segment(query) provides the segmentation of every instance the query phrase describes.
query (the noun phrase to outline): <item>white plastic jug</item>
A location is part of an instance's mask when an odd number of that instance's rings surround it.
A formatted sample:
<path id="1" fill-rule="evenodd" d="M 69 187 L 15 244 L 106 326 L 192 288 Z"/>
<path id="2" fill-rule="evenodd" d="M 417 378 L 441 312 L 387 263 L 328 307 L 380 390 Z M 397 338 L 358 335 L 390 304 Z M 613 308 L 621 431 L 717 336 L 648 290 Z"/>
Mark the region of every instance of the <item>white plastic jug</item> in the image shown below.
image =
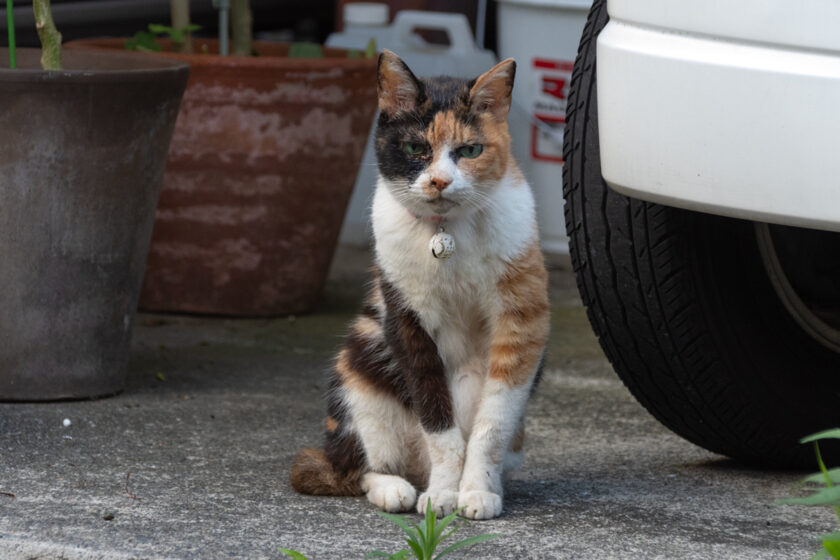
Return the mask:
<path id="1" fill-rule="evenodd" d="M 378 50 L 389 49 L 402 58 L 418 77 L 430 77 L 444 75 L 467 78 L 475 78 L 492 67 L 498 61 L 492 51 L 481 49 L 476 45 L 468 20 L 463 14 L 458 14 L 407 10 L 399 12 L 391 25 L 387 25 L 387 5 L 371 3 L 351 3 L 344 6 L 345 30 L 328 36 L 326 46 L 364 50 L 370 38 L 376 39 Z M 369 227 L 369 210 L 378 173 L 373 143 L 373 133 L 372 129 L 342 229 L 340 242 L 356 245 L 368 245 L 371 234 Z M 418 29 L 425 29 L 445 31 L 449 41 L 448 45 L 430 44 L 414 32 Z"/>
<path id="2" fill-rule="evenodd" d="M 387 5 L 374 3 L 348 3 L 344 7 L 345 31 L 331 34 L 326 41 L 326 46 L 364 50 L 370 38 L 376 39 L 378 50 L 389 49 L 401 57 L 418 77 L 445 75 L 469 78 L 476 77 L 494 65 L 497 60 L 492 51 L 481 49 L 477 46 L 467 18 L 462 14 L 406 10 L 398 12 L 392 25 L 387 25 Z M 448 36 L 449 45 L 430 44 L 414 32 L 419 29 L 444 31 Z"/>

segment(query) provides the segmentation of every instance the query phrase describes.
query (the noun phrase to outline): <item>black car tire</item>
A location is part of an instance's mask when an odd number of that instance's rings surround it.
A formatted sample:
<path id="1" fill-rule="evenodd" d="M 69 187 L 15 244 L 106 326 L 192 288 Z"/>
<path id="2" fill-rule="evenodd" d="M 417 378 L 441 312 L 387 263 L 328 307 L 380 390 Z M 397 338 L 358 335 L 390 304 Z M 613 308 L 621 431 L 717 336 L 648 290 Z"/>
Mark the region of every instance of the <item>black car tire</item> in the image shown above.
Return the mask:
<path id="1" fill-rule="evenodd" d="M 608 187 L 601 176 L 596 91 L 596 38 L 608 19 L 605 0 L 595 0 L 584 30 L 572 78 L 567 107 L 563 180 L 567 230 L 578 287 L 590 321 L 606 355 L 630 391 L 652 415 L 671 430 L 701 447 L 756 465 L 814 468 L 813 448 L 798 443 L 799 438 L 821 430 L 840 426 L 840 354 L 808 333 L 781 300 L 758 244 L 768 225 L 663 206 L 622 196 Z M 840 458 L 837 446 L 824 445 L 824 456 L 830 461 Z M 771 227 L 778 237 L 795 228 Z M 838 234 L 826 234 L 827 243 L 836 243 Z"/>

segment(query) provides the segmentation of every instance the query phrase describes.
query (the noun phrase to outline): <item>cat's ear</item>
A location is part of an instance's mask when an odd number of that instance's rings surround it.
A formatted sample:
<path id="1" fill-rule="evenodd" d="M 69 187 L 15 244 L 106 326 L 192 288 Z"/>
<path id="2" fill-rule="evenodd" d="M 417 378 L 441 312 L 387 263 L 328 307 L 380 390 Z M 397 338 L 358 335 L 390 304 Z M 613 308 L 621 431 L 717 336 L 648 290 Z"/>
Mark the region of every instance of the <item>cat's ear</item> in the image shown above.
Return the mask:
<path id="1" fill-rule="evenodd" d="M 378 64 L 378 97 L 379 109 L 390 117 L 402 112 L 410 112 L 417 108 L 423 90 L 422 85 L 403 61 L 395 54 L 388 50 L 383 50 L 379 57 Z"/>
<path id="2" fill-rule="evenodd" d="M 499 120 L 506 119 L 511 103 L 511 96 L 515 77 L 516 63 L 512 58 L 508 58 L 477 78 L 470 92 L 470 109 L 475 112 L 490 112 Z"/>

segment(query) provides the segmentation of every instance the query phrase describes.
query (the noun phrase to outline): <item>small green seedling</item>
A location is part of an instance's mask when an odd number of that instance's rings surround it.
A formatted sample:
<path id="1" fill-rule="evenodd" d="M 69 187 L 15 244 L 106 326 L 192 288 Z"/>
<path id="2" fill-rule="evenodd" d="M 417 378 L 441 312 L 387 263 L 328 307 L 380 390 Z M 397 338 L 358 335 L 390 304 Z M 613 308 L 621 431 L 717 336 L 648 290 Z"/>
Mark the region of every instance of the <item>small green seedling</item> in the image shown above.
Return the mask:
<path id="1" fill-rule="evenodd" d="M 175 29 L 169 26 L 158 24 L 148 24 L 148 31 L 138 31 L 132 38 L 125 41 L 125 47 L 127 50 L 151 52 L 157 52 L 162 51 L 162 47 L 156 42 L 156 38 L 167 36 L 173 43 L 183 43 L 186 34 L 201 29 L 200 25 L 191 24 L 179 29 Z"/>
<path id="2" fill-rule="evenodd" d="M 798 498 L 789 498 L 778 500 L 774 503 L 826 507 L 832 507 L 840 524 L 840 485 L 840 468 L 827 469 L 821 455 L 818 441 L 825 439 L 840 439 L 840 427 L 811 435 L 799 441 L 804 444 L 813 442 L 818 465 L 821 472 L 810 476 L 803 480 L 803 484 L 813 493 L 809 496 Z M 830 558 L 840 560 L 840 530 L 831 533 L 822 535 L 819 538 L 823 546 L 810 560 L 817 560 Z"/>
<path id="3" fill-rule="evenodd" d="M 462 527 L 454 526 L 447 534 L 443 534 L 447 527 L 455 521 L 456 517 L 464 508 L 459 509 L 442 519 L 438 522 L 429 498 L 426 508 L 426 515 L 424 521 L 410 527 L 404 517 L 382 512 L 376 512 L 381 516 L 399 526 L 407 536 L 406 541 L 411 549 L 405 549 L 390 555 L 380 551 L 371 552 L 366 556 L 388 558 L 392 560 L 401 560 L 413 556 L 418 560 L 436 560 L 454 551 L 498 537 L 498 534 L 484 534 L 461 540 L 451 545 L 435 556 L 435 551 L 440 543 Z"/>
<path id="4" fill-rule="evenodd" d="M 396 524 L 408 536 L 404 539 L 410 548 L 391 554 L 380 551 L 369 552 L 365 557 L 374 557 L 387 558 L 391 560 L 402 560 L 413 558 L 420 560 L 437 560 L 454 551 L 480 543 L 501 536 L 497 534 L 483 534 L 464 539 L 451 545 L 436 555 L 435 552 L 440 543 L 462 527 L 456 525 L 444 535 L 444 531 L 456 520 L 457 516 L 464 508 L 458 510 L 438 521 L 429 499 L 427 503 L 425 519 L 413 526 L 409 526 L 406 517 L 382 512 L 376 512 L 382 517 Z M 295 560 L 308 560 L 305 556 L 296 551 L 288 549 L 279 550 Z"/>

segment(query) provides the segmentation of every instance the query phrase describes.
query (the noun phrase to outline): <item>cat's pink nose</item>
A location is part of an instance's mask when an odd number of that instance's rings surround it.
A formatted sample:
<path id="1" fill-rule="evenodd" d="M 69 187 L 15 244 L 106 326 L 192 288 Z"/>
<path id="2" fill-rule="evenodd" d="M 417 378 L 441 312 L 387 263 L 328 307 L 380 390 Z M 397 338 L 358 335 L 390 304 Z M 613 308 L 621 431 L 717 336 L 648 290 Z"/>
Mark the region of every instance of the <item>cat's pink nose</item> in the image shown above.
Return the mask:
<path id="1" fill-rule="evenodd" d="M 440 192 L 447 188 L 451 183 L 451 179 L 446 179 L 438 177 L 433 177 L 430 182 L 431 186 Z"/>

